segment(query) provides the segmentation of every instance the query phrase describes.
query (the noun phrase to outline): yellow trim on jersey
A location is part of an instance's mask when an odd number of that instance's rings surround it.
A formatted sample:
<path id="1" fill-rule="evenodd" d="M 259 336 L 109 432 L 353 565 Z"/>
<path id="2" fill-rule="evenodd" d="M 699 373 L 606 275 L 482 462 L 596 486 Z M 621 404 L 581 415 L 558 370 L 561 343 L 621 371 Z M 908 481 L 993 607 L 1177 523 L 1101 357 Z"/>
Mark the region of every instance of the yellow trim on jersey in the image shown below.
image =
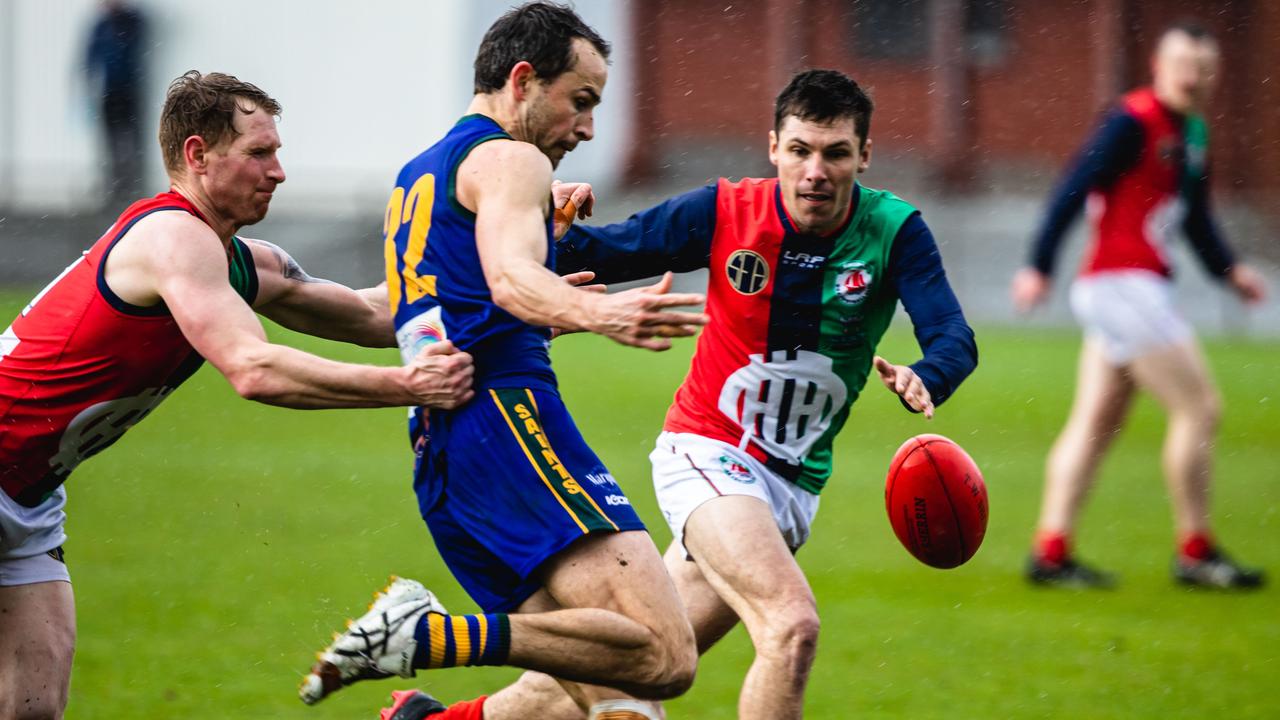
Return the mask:
<path id="1" fill-rule="evenodd" d="M 599 507 L 590 494 L 584 490 L 581 493 L 601 517 L 609 521 L 615 530 L 620 530 L 615 522 Z M 530 401 L 533 405 L 536 412 L 538 410 L 536 401 L 530 389 L 526 388 L 526 393 Z M 556 459 L 563 467 L 563 463 L 559 460 L 557 455 Z M 573 480 L 576 484 L 576 479 Z"/>
<path id="2" fill-rule="evenodd" d="M 538 475 L 559 503 L 579 527 L 584 534 L 589 533 L 588 529 L 559 494 L 537 463 L 534 457 L 494 390 L 489 389 L 492 398 L 527 458 Z"/>

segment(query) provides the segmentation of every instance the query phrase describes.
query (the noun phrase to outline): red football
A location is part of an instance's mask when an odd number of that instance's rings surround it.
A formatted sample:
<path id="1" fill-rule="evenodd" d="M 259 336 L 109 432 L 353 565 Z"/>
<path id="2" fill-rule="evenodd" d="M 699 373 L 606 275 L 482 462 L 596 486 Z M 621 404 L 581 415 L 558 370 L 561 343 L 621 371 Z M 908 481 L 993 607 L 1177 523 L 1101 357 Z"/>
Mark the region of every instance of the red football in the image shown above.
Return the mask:
<path id="1" fill-rule="evenodd" d="M 924 434 L 909 439 L 896 451 L 887 476 L 885 495 L 887 512 L 895 534 L 906 549 L 921 562 L 936 568 L 954 568 L 968 561 L 981 545 L 988 524 L 988 500 L 986 487 L 980 471 L 970 456 L 954 442 L 940 435 Z"/>

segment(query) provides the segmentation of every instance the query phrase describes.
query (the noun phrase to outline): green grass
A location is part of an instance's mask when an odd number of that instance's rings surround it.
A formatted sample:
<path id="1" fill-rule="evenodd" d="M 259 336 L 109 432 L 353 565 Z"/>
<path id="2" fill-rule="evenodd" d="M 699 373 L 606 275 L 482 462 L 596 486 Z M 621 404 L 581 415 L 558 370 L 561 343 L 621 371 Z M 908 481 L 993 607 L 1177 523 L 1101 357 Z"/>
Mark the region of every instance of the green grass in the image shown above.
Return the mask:
<path id="1" fill-rule="evenodd" d="M 982 367 L 931 424 L 908 414 L 880 387 L 869 387 L 838 443 L 836 473 L 824 496 L 811 543 L 798 555 L 816 590 L 824 625 L 807 704 L 814 718 L 1274 718 L 1280 665 L 1280 605 L 1275 587 L 1250 595 L 1187 592 L 1170 583 L 1171 526 L 1157 459 L 1164 423 L 1156 407 L 1144 399 L 1106 464 L 1080 534 L 1083 555 L 1122 574 L 1122 586 L 1112 593 L 1036 591 L 1019 577 L 1036 512 L 1044 457 L 1069 405 L 1078 339 L 1067 331 L 981 331 Z M 456 612 L 474 608 L 445 570 L 417 513 L 401 410 L 296 412 L 243 402 L 207 367 L 116 446 L 82 466 L 70 480 L 68 557 L 78 598 L 79 639 L 68 718 L 370 718 L 398 681 L 356 685 L 313 709 L 298 704 L 293 690 L 317 646 L 393 572 L 426 580 Z M 1206 347 L 1228 407 L 1217 453 L 1216 518 L 1220 538 L 1243 559 L 1280 571 L 1280 471 L 1276 470 L 1280 431 L 1275 382 L 1280 375 L 1280 344 L 1215 341 Z M 646 456 L 673 390 L 683 375 L 691 345 L 660 355 L 624 349 L 597 338 L 571 337 L 557 341 L 554 354 L 566 398 L 586 436 L 618 477 L 662 545 L 670 538 L 653 502 Z M 944 433 L 964 445 L 984 469 L 993 517 L 984 547 L 970 563 L 954 571 L 934 571 L 914 561 L 895 541 L 883 513 L 882 485 L 889 458 L 904 438 L 926 431 Z M 694 690 L 668 707 L 672 718 L 735 718 L 736 693 L 752 654 L 740 628 L 704 659 Z M 419 675 L 422 684 L 447 701 L 492 691 L 517 675 L 509 669 L 460 669 Z M 371 362 L 395 363 L 395 353 L 350 349 L 272 331 L 275 336 L 331 356 Z M 899 327 L 882 344 L 883 354 L 902 362 L 916 357 L 912 339 Z M 0 314 L 12 316 L 26 297 L 0 296 Z"/>

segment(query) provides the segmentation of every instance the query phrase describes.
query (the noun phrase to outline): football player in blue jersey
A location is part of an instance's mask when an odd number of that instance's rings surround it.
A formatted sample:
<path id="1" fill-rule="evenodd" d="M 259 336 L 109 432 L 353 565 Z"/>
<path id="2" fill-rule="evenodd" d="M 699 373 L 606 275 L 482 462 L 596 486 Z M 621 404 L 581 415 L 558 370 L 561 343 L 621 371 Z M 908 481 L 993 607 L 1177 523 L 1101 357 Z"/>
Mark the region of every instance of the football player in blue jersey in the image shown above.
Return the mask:
<path id="1" fill-rule="evenodd" d="M 596 332 L 628 345 L 655 350 L 670 348 L 669 338 L 694 335 L 707 317 L 673 309 L 703 303 L 703 295 L 670 293 L 670 275 L 654 285 L 614 294 L 585 291 L 561 280 L 554 272 L 552 171 L 565 154 L 593 136 L 593 113 L 606 84 L 609 45 L 571 10 L 553 3 L 533 2 L 510 11 L 489 28 L 475 60 L 475 95 L 467 112 L 444 138 L 403 166 L 387 206 L 385 231 L 388 292 L 399 343 L 407 358 L 426 345 L 446 339 L 473 357 L 475 400 L 449 412 L 414 412 L 415 486 L 421 511 L 446 565 L 485 613 L 451 616 L 420 583 L 398 578 L 376 596 L 372 608 L 330 644 L 302 685 L 301 696 L 309 704 L 358 679 L 414 675 L 415 670 L 463 665 L 513 665 L 557 677 L 581 710 L 614 720 L 653 717 L 654 708 L 625 695 L 658 701 L 681 694 L 691 685 L 697 657 L 693 632 L 659 553 L 613 476 L 582 440 L 559 395 L 546 348 L 552 329 Z M 527 708 L 475 700 L 445 709 L 423 693 L 403 693 L 385 717 L 405 718 L 436 714 L 440 720 L 527 717 Z"/>

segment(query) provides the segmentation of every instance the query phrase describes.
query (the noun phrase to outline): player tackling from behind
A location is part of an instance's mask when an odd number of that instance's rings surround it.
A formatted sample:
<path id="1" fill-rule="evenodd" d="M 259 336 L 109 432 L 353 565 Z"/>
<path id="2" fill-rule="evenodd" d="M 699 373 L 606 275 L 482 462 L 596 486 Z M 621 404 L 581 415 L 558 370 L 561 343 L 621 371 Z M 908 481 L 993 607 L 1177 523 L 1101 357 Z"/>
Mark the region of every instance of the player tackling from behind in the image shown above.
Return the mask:
<path id="1" fill-rule="evenodd" d="M 1071 549 L 1076 522 L 1105 452 L 1122 427 L 1137 389 L 1150 391 L 1169 415 L 1162 462 L 1174 517 L 1177 544 L 1173 565 L 1174 578 L 1184 584 L 1225 588 L 1253 588 L 1263 584 L 1262 572 L 1241 568 L 1220 549 L 1211 533 L 1209 499 L 1212 448 L 1221 410 L 1219 397 L 1190 327 L 1175 308 L 1167 248 L 1175 229 L 1182 227 L 1204 267 L 1246 302 L 1257 303 L 1264 295 L 1261 279 L 1250 267 L 1237 261 L 1220 237 L 1209 209 L 1207 109 L 1219 68 L 1218 43 L 1197 26 L 1179 24 L 1162 33 L 1152 60 L 1153 84 L 1123 96 L 1082 151 L 1055 194 L 1033 248 L 1031 265 L 1016 274 L 1011 290 L 1016 307 L 1024 311 L 1044 301 L 1048 294 L 1055 255 L 1068 227 L 1087 201 L 1094 234 L 1081 271 L 1071 287 L 1071 307 L 1085 331 L 1074 403 L 1068 421 L 1048 457 L 1042 509 L 1027 576 L 1032 583 L 1098 587 L 1112 586 L 1113 577 L 1079 562 Z"/>
<path id="2" fill-rule="evenodd" d="M 605 283 L 631 280 L 674 270 L 710 269 L 707 313 L 711 316 L 651 457 L 657 499 L 675 537 L 664 559 L 692 623 L 700 652 L 708 649 L 741 620 L 757 651 L 740 693 L 739 718 L 765 720 L 798 719 L 820 629 L 815 597 L 793 554 L 807 541 L 822 491 L 832 473 L 832 444 L 873 369 L 909 410 L 931 416 L 977 365 L 976 344 L 946 278 L 933 235 L 915 208 L 887 192 L 864 187 L 855 180 L 870 164 L 872 102 L 853 80 L 834 70 L 813 70 L 796 75 L 777 98 L 768 155 L 777 168 L 777 178 L 725 181 L 675 197 L 614 226 L 571 228 L 557 248 L 561 269 L 591 268 Z M 515 685 L 492 696 L 491 704 L 525 709 L 525 715 L 484 715 L 488 719 L 523 717 L 580 720 L 584 715 L 554 681 L 528 672 Z M 911 366 L 895 365 L 873 354 L 901 299 L 925 356 Z M 420 720 L 405 713 L 394 720 Z"/>
<path id="3" fill-rule="evenodd" d="M 579 715 L 594 711 L 611 720 L 648 717 L 645 705 L 623 700 L 622 692 L 655 701 L 679 695 L 692 683 L 696 657 L 693 633 L 657 549 L 614 478 L 583 441 L 558 393 L 547 350 L 549 327 L 596 332 L 626 344 L 659 351 L 670 346 L 668 337 L 693 335 L 706 318 L 668 308 L 703 303 L 701 294 L 668 294 L 670 276 L 654 286 L 608 295 L 572 288 L 553 273 L 552 171 L 565 154 L 593 136 L 593 112 L 606 86 L 609 45 L 571 10 L 552 3 L 532 2 L 505 14 L 487 31 L 475 59 L 475 94 L 466 114 L 441 140 L 403 166 L 386 209 L 386 268 L 398 340 L 407 356 L 446 337 L 475 357 L 475 399 L 453 411 L 414 414 L 410 425 L 417 455 L 415 485 L 420 509 L 442 557 L 483 614 L 449 616 L 423 585 L 399 578 L 376 596 L 374 606 L 324 651 L 300 690 L 304 702 L 315 702 L 351 681 L 461 665 L 513 665 L 564 679 Z M 393 713 L 455 718 L 532 717 L 527 708 L 477 700 L 445 708 L 424 695 L 398 696 Z"/>
<path id="4" fill-rule="evenodd" d="M 405 367 L 376 367 L 335 362 L 268 342 L 254 309 L 289 328 L 317 336 L 381 348 L 395 343 L 381 289 L 358 291 L 310 277 L 283 250 L 269 243 L 236 237 L 239 228 L 261 221 L 284 174 L 276 152 L 281 145 L 275 121 L 281 106 L 260 89 L 225 74 L 189 72 L 171 84 L 161 116 L 160 142 L 172 189 L 129 206 L 112 227 L 26 307 L 0 340 L 0 718 L 58 718 L 65 707 L 75 638 L 73 594 L 62 552 L 66 477 L 86 458 L 106 448 L 155 407 L 207 359 L 245 398 L 298 409 L 422 405 L 450 407 L 470 398 L 471 358 L 443 343 L 426 350 Z"/>

